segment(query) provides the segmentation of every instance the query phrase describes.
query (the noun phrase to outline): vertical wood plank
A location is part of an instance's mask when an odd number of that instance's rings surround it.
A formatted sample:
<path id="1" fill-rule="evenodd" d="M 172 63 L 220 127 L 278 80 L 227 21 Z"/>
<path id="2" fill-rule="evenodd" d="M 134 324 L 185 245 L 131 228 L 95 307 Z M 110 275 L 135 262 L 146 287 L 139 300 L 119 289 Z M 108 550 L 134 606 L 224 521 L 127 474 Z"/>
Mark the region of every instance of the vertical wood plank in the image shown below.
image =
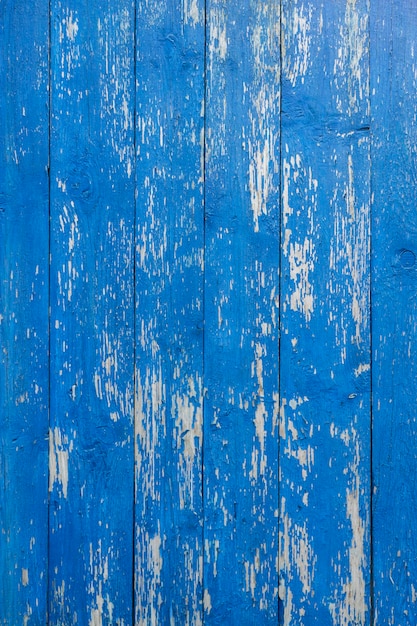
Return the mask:
<path id="1" fill-rule="evenodd" d="M 277 622 L 278 600 L 277 556 L 278 552 L 278 436 L 277 419 L 278 397 L 278 317 L 279 199 L 280 23 L 280 2 L 208 0 L 207 21 L 206 202 L 205 303 L 205 385 L 206 389 L 204 429 L 205 550 L 204 603 L 206 624 L 273 624 Z"/>
<path id="2" fill-rule="evenodd" d="M 361 625 L 370 623 L 370 374 L 369 277 L 370 216 L 369 97 L 368 91 L 369 69 L 368 4 L 366 0 L 349 0 L 333 3 L 290 0 L 283 7 L 282 26 L 282 253 L 280 382 L 281 485 L 280 491 L 280 624 Z"/>
<path id="3" fill-rule="evenodd" d="M 133 539 L 133 315 L 134 131 L 134 6 L 130 0 L 74 2 L 54 0 L 52 4 L 52 119 L 51 156 L 51 346 L 50 507 L 50 622 L 56 624 L 132 624 Z"/>
<path id="4" fill-rule="evenodd" d="M 373 524 L 375 623 L 411 625 L 417 623 L 417 575 L 415 522 L 417 509 L 415 478 L 417 466 L 416 440 L 417 432 L 416 409 L 416 341 L 417 215 L 416 211 L 417 193 L 416 178 L 417 112 L 416 89 L 417 85 L 416 38 L 417 2 L 382 2 L 377 0 L 371 4 L 372 130 L 373 250 L 372 310 L 373 314 L 373 476 L 374 486 Z"/>
<path id="5" fill-rule="evenodd" d="M 146 626 L 154 624 L 202 625 L 202 477 L 203 317 L 203 113 L 204 91 L 204 2 L 200 0 L 170 0 L 161 4 L 148 1 L 137 3 L 137 213 L 136 282 L 136 481 L 135 572 L 136 624 Z"/>
<path id="6" fill-rule="evenodd" d="M 0 427 L 0 624 L 46 623 L 47 544 L 48 374 L 48 72 L 48 4 L 36 0 L 28 5 L 5 0 L 0 7 L 0 116 L 2 122 L 0 168 L 0 398 L 1 416 Z"/>

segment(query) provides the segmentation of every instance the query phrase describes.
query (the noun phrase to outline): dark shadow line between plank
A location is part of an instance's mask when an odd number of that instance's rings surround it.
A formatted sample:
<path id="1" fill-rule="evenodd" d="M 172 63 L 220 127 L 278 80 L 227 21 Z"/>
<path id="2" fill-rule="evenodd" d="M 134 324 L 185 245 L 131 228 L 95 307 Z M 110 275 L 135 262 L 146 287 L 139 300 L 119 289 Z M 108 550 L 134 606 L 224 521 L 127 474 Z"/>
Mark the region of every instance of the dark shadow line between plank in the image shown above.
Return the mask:
<path id="1" fill-rule="evenodd" d="M 51 198 L 51 152 L 52 130 L 52 0 L 48 1 L 48 40 L 47 44 L 48 54 L 47 66 L 48 78 L 48 92 L 47 96 L 48 106 L 48 163 L 47 170 L 48 180 L 47 184 L 48 190 L 48 243 L 47 266 L 48 313 L 47 330 L 48 334 L 47 341 L 48 350 L 47 381 L 48 388 L 47 395 L 47 432 L 48 450 L 46 476 L 47 488 L 47 529 L 46 582 L 46 624 L 49 625 L 50 601 L 50 577 L 49 573 L 50 563 L 50 530 L 51 494 L 49 489 L 50 477 L 49 454 L 51 419 L 51 243 L 52 239 L 51 226 L 52 215 Z"/>
<path id="2" fill-rule="evenodd" d="M 133 86 L 134 90 L 133 109 L 133 223 L 133 253 L 132 257 L 133 267 L 133 326 L 132 330 L 133 336 L 133 348 L 132 352 L 133 364 L 133 433 L 133 473 L 132 530 L 132 625 L 136 625 L 136 439 L 137 435 L 136 430 L 136 402 L 137 392 L 136 357 L 137 356 L 136 343 L 136 339 L 137 326 L 136 319 L 137 299 L 136 278 L 137 248 L 137 134 L 137 1 L 135 0 L 133 11 Z"/>
<path id="3" fill-rule="evenodd" d="M 207 145 L 206 141 L 207 135 L 207 104 L 208 98 L 207 63 L 208 57 L 207 53 L 208 37 L 208 0 L 204 0 L 203 7 L 204 14 L 203 61 L 203 141 L 202 151 L 203 153 L 202 163 L 203 205 L 203 249 L 202 253 L 203 261 L 202 292 L 202 392 L 201 400 L 202 402 L 202 425 L 201 466 L 201 495 L 202 517 L 202 563 L 201 586 L 201 606 L 202 622 L 204 626 L 205 622 L 205 608 L 204 604 L 205 582 L 205 536 L 206 508 L 205 469 L 204 465 L 205 459 L 205 434 L 206 430 L 205 417 L 206 412 L 205 369 L 206 333 L 206 242 L 207 238 L 206 231 L 206 211 L 207 201 L 206 184 L 207 162 Z"/>
<path id="4" fill-rule="evenodd" d="M 277 624 L 280 624 L 281 607 L 280 592 L 281 560 L 280 556 L 279 541 L 281 521 L 281 505 L 280 501 L 281 495 L 280 466 L 281 450 L 280 428 L 281 424 L 281 320 L 282 286 L 283 238 L 282 234 L 283 216 L 283 200 L 282 195 L 283 183 L 282 148 L 282 72 L 284 51 L 283 42 L 284 37 L 282 16 L 283 10 L 283 0 L 280 0 L 279 5 L 280 37 L 279 43 L 280 47 L 279 62 L 279 183 L 279 200 L 278 223 L 279 236 L 278 239 L 279 244 L 278 255 L 278 331 L 277 336 L 278 348 L 278 379 L 277 383 L 278 395 L 277 426 L 277 506 L 278 516 L 277 520 L 278 526 L 277 559 L 277 582 L 278 586 L 277 601 Z"/>

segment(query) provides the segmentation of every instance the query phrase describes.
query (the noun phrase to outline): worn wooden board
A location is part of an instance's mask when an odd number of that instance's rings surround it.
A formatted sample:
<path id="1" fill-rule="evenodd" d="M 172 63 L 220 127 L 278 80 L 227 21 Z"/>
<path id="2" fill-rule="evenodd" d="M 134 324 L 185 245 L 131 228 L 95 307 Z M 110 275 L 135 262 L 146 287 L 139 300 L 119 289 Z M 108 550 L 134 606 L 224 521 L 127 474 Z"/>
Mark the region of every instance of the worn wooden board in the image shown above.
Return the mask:
<path id="1" fill-rule="evenodd" d="M 286 0 L 170 0 L 166 3 L 104 0 L 19 3 L 4 0 L 0 9 L 0 117 L 2 121 L 0 183 L 0 624 L 146 625 L 150 624 L 415 625 L 417 586 L 415 531 L 415 328 L 416 234 L 416 44 L 417 2 L 371 0 Z"/>
<path id="2" fill-rule="evenodd" d="M 373 543 L 375 623 L 410 625 L 417 623 L 417 547 L 415 530 L 417 503 L 415 479 L 417 466 L 416 439 L 417 434 L 416 411 L 416 321 L 417 317 L 416 290 L 417 267 L 416 260 L 417 215 L 416 156 L 417 135 L 416 64 L 416 43 L 417 5 L 416 1 L 395 3 L 375 1 L 372 5 L 371 20 L 372 165 L 373 215 L 372 257 L 373 263 L 372 289 L 373 349 L 373 476 L 374 488 L 373 511 Z"/>
<path id="3" fill-rule="evenodd" d="M 136 624 L 174 624 L 197 625 L 202 623 L 203 530 L 202 523 L 202 416 L 203 394 L 203 261 L 204 229 L 203 191 L 204 177 L 204 1 L 170 0 L 157 7 L 154 2 L 140 2 L 137 6 L 137 105 L 136 138 L 137 155 L 136 294 L 136 469 L 135 582 Z"/>
<path id="4" fill-rule="evenodd" d="M 278 531 L 278 368 L 279 214 L 280 2 L 246 2 L 210 0 L 207 4 L 206 173 L 205 320 L 204 364 L 206 396 L 204 410 L 204 603 L 206 624 L 276 624 L 278 608 L 278 578 L 277 573 Z"/>
<path id="5" fill-rule="evenodd" d="M 282 221 L 281 235 L 282 271 L 281 293 L 280 408 L 280 624 L 368 624 L 370 620 L 370 360 L 369 255 L 370 247 L 369 64 L 368 5 L 364 0 L 329 3 L 290 0 L 284 4 L 282 19 Z"/>
<path id="6" fill-rule="evenodd" d="M 87 3 L 54 1 L 51 5 L 51 261 L 51 379 L 49 485 L 50 490 L 49 619 L 53 624 L 111 624 L 126 625 L 132 623 L 133 503 L 133 390 L 134 368 L 133 351 L 134 290 L 133 286 L 134 160 L 133 148 L 134 84 L 134 5 L 126 0 L 116 3 L 94 0 Z"/>
<path id="7" fill-rule="evenodd" d="M 0 147 L 0 351 L 0 624 L 46 623 L 47 565 L 47 528 L 48 338 L 48 42 L 48 6 L 36 0 L 28 6 L 6 0 L 0 6 Z"/>

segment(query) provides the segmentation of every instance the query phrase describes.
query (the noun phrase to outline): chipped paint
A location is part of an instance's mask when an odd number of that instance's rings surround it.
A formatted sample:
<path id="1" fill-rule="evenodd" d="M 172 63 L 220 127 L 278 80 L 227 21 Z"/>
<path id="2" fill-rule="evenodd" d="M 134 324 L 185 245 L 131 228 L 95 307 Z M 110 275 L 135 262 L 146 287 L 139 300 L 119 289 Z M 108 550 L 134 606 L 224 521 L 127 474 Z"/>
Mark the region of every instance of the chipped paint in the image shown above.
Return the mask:
<path id="1" fill-rule="evenodd" d="M 7 523 L 1 535 L 0 624 L 62 622 L 123 625 L 253 623 L 364 625 L 372 619 L 413 626 L 417 619 L 417 577 L 412 545 L 414 497 L 408 476 L 413 476 L 415 349 L 414 248 L 416 46 L 412 19 L 404 20 L 404 3 L 358 0 L 337 3 L 186 0 L 175 3 L 74 3 L 51 2 L 50 11 L 36 0 L 25 12 L 10 10 L 1 36 L 11 72 L 4 74 L 0 98 L 6 111 L 0 199 L 1 263 L 4 275 L 0 285 L 1 376 L 3 396 L 0 464 L 3 480 L 0 508 Z M 372 326 L 370 322 L 370 202 L 373 206 Z M 373 591 L 371 599 L 370 503 L 374 488 Z M 34 493 L 23 501 L 22 486 L 29 485 Z M 388 502 L 392 523 L 386 524 Z"/>
<path id="2" fill-rule="evenodd" d="M 28 569 L 22 568 L 22 573 L 21 578 L 22 584 L 23 586 L 27 586 L 29 583 L 29 574 Z"/>
<path id="3" fill-rule="evenodd" d="M 281 323 L 280 478 L 280 623 L 321 624 L 365 624 L 369 618 L 367 593 L 370 588 L 370 522 L 365 503 L 370 501 L 370 425 L 371 405 L 367 374 L 370 368 L 370 257 L 370 209 L 368 116 L 369 112 L 367 4 L 359 0 L 348 0 L 344 3 L 318 6 L 301 0 L 293 0 L 283 7 L 283 124 L 282 128 Z"/>
<path id="4" fill-rule="evenodd" d="M 200 450 L 202 445 L 202 386 L 201 381 L 196 376 L 196 382 L 191 376 L 188 381 L 189 389 L 188 394 L 183 396 L 176 394 L 172 396 L 172 416 L 175 417 L 176 433 L 175 433 L 177 449 L 181 451 L 179 462 L 179 471 L 182 477 L 179 484 L 180 493 L 179 496 L 179 504 L 181 509 L 185 509 L 186 505 L 194 508 L 194 495 L 196 488 L 194 481 L 194 472 L 196 451 Z"/>
<path id="5" fill-rule="evenodd" d="M 305 77 L 309 68 L 310 60 L 312 10 L 313 8 L 301 2 L 299 3 L 295 2 L 289 6 L 289 10 L 283 12 L 282 22 L 283 26 L 282 53 L 283 65 L 282 72 L 291 83 L 295 87 L 298 81 L 304 82 Z"/>
<path id="6" fill-rule="evenodd" d="M 288 625 L 297 619 L 302 619 L 306 613 L 303 605 L 307 598 L 311 594 L 316 571 L 317 557 L 314 553 L 308 531 L 307 522 L 300 525 L 292 521 L 286 510 L 286 500 L 282 498 L 281 507 L 281 516 L 283 520 L 282 530 L 280 534 L 280 571 L 281 577 L 280 592 L 280 598 L 285 604 L 284 624 Z M 295 576 L 300 584 L 300 593 L 295 592 L 293 580 Z M 298 610 L 293 602 L 295 597 Z"/>
<path id="7" fill-rule="evenodd" d="M 368 521 L 360 517 L 363 506 L 361 495 L 362 489 L 360 483 L 360 477 L 359 470 L 361 463 L 359 444 L 356 431 L 352 428 L 352 432 L 342 432 L 341 437 L 347 447 L 354 446 L 355 456 L 349 470 L 351 474 L 350 484 L 346 491 L 346 516 L 351 525 L 351 543 L 349 549 L 349 579 L 344 581 L 342 577 L 341 598 L 329 606 L 334 625 L 348 626 L 353 623 L 358 624 L 365 624 L 369 609 L 366 591 L 365 575 L 367 566 L 367 559 L 365 555 L 365 533 Z"/>
<path id="8" fill-rule="evenodd" d="M 60 623 L 64 620 L 97 626 L 107 623 L 130 624 L 132 607 L 133 465 L 134 457 L 133 394 L 134 236 L 134 141 L 134 7 L 124 0 L 111 9 L 92 0 L 87 7 L 77 1 L 69 7 L 61 3 L 51 3 L 49 24 L 50 43 L 49 112 L 50 126 L 49 163 L 50 177 L 50 341 L 49 526 L 48 578 L 51 589 L 48 613 L 50 622 Z"/>
<path id="9" fill-rule="evenodd" d="M 69 12 L 69 14 L 63 21 L 65 28 L 66 36 L 72 41 L 74 41 L 77 35 L 78 31 L 78 18 L 74 16 L 73 12 Z"/>
<path id="10" fill-rule="evenodd" d="M 286 300 L 292 311 L 300 311 L 308 322 L 310 321 L 314 310 L 314 288 L 311 281 L 311 277 L 314 272 L 317 253 L 314 242 L 315 224 L 315 216 L 317 200 L 318 182 L 313 176 L 312 169 L 303 167 L 300 154 L 283 159 L 283 228 L 285 234 L 283 244 L 283 254 L 288 257 L 290 277 L 294 285 Z M 288 226 L 293 220 L 293 209 L 290 205 L 290 192 L 295 188 L 295 198 L 299 195 L 299 176 L 307 178 L 308 186 L 305 190 L 307 195 L 306 201 L 307 235 L 300 241 L 295 240 L 295 234 Z M 285 150 L 288 152 L 288 145 Z"/>
<path id="11" fill-rule="evenodd" d="M 363 63 L 363 59 L 368 55 L 369 39 L 369 19 L 368 12 L 363 10 L 362 3 L 355 0 L 347 0 L 344 22 L 340 26 L 340 46 L 335 60 L 333 73 L 338 90 L 337 107 L 341 113 L 344 109 L 344 103 L 342 99 L 345 95 L 345 91 L 340 83 L 347 81 L 347 92 L 348 114 L 352 115 L 361 110 L 362 104 L 369 95 L 369 70 L 368 65 Z"/>
<path id="12" fill-rule="evenodd" d="M 56 482 L 61 488 L 63 497 L 67 499 L 69 474 L 68 471 L 68 463 L 69 455 L 73 449 L 73 440 L 70 441 L 67 435 L 63 435 L 59 428 L 55 427 L 54 429 L 49 431 L 49 490 L 52 491 Z"/>

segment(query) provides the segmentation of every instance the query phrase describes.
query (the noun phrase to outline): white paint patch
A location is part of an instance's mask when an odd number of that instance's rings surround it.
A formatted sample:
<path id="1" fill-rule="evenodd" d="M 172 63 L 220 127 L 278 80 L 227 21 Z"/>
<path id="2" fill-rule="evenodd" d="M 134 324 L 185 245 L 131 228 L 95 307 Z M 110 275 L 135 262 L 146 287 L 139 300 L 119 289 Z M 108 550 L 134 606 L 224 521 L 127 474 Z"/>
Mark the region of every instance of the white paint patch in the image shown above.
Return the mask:
<path id="1" fill-rule="evenodd" d="M 200 17 L 199 8 L 197 0 L 183 0 L 183 18 L 185 24 L 190 24 L 191 26 L 195 26 L 200 23 Z"/>
<path id="2" fill-rule="evenodd" d="M 21 577 L 22 584 L 23 586 L 27 586 L 29 583 L 29 574 L 28 569 L 22 568 Z"/>
<path id="3" fill-rule="evenodd" d="M 255 20 L 256 26 L 250 31 L 254 73 L 251 101 L 252 106 L 249 110 L 250 125 L 248 129 L 248 140 L 249 162 L 248 180 L 255 232 L 259 232 L 259 221 L 262 215 L 267 215 L 271 209 L 275 210 L 274 194 L 277 190 L 274 178 L 279 171 L 279 160 L 275 155 L 275 147 L 279 142 L 279 131 L 274 124 L 279 110 L 280 97 L 279 90 L 279 77 L 276 73 L 278 67 L 275 63 L 275 55 L 279 47 L 280 36 L 279 17 L 274 10 L 265 5 L 259 7 L 259 14 Z M 271 15 L 265 15 L 269 10 Z M 260 26 L 267 23 L 267 27 Z M 270 209 L 270 197 L 272 201 Z"/>
<path id="4" fill-rule="evenodd" d="M 135 415 L 135 452 L 137 479 L 142 489 L 144 506 L 147 498 L 156 503 L 161 499 L 158 486 L 160 478 L 157 472 L 157 457 L 161 443 L 166 434 L 166 388 L 163 377 L 161 356 L 156 352 L 152 369 L 147 367 L 142 379 L 140 370 L 136 370 Z M 143 328 L 142 338 L 146 337 L 146 332 Z"/>
<path id="5" fill-rule="evenodd" d="M 54 430 L 50 429 L 49 434 L 49 490 L 52 491 L 56 482 L 60 485 L 64 498 L 67 498 L 68 480 L 68 464 L 69 454 L 73 448 L 73 442 L 69 440 L 67 436 L 62 434 L 61 430 L 56 426 Z"/>
<path id="6" fill-rule="evenodd" d="M 359 346 L 366 336 L 369 323 L 369 274 L 370 240 L 369 206 L 364 204 L 359 206 L 356 194 L 355 171 L 352 154 L 348 154 L 347 162 L 347 180 L 344 186 L 343 194 L 346 200 L 345 211 L 338 210 L 336 214 L 330 259 L 330 269 L 338 274 L 337 279 L 340 283 L 339 275 L 345 275 L 347 284 L 345 290 L 346 298 L 351 304 L 350 308 L 354 326 L 354 336 L 348 337 L 346 331 L 347 323 L 341 327 L 335 325 L 338 343 L 341 347 L 341 359 L 343 363 L 346 358 L 346 345 L 352 340 Z M 330 283 L 330 293 L 334 285 Z"/>
<path id="7" fill-rule="evenodd" d="M 345 18 L 340 27 L 340 44 L 334 64 L 333 73 L 336 89 L 337 99 L 336 103 L 338 109 L 341 113 L 347 110 L 350 116 L 366 108 L 366 100 L 369 94 L 369 64 L 368 60 L 369 52 L 368 40 L 369 36 L 368 19 L 368 13 L 357 7 L 357 0 L 347 0 Z M 347 88 L 348 103 L 343 102 L 343 96 Z"/>
<path id="8" fill-rule="evenodd" d="M 269 142 L 265 141 L 263 148 L 258 147 L 254 148 L 250 142 L 250 152 L 252 152 L 252 157 L 249 166 L 249 186 L 251 197 L 251 205 L 253 213 L 253 217 L 255 226 L 255 232 L 259 232 L 259 218 L 263 215 L 267 215 L 267 204 L 269 192 L 270 178 L 270 172 L 269 174 L 270 165 Z"/>
<path id="9" fill-rule="evenodd" d="M 158 625 L 158 618 L 159 608 L 162 601 L 160 590 L 163 561 L 162 551 L 163 549 L 163 541 L 158 523 L 158 533 L 150 535 L 145 529 L 140 529 L 138 540 L 138 554 L 136 566 L 141 573 L 137 578 L 137 609 L 136 622 L 139 626 Z"/>
<path id="10" fill-rule="evenodd" d="M 78 18 L 74 17 L 74 15 L 72 11 L 71 11 L 68 16 L 64 19 L 64 21 L 66 36 L 72 41 L 74 41 L 77 35 L 78 31 Z"/>
<path id="11" fill-rule="evenodd" d="M 314 270 L 314 246 L 313 242 L 310 238 L 306 237 L 303 243 L 295 242 L 290 244 L 289 256 L 290 270 L 290 277 L 294 284 L 294 289 L 290 296 L 290 310 L 302 312 L 307 322 L 310 321 L 314 306 L 314 302 L 313 285 L 309 282 L 310 275 Z"/>
<path id="12" fill-rule="evenodd" d="M 304 614 L 303 603 L 311 597 L 317 559 L 310 542 L 306 521 L 302 526 L 292 522 L 286 510 L 286 501 L 283 497 L 281 509 L 283 524 L 283 529 L 280 533 L 280 582 L 279 597 L 284 603 L 284 626 L 291 626 L 294 622 L 303 623 L 302 618 Z M 291 588 L 291 582 L 296 575 L 302 586 L 302 597 L 297 596 L 298 616 L 294 615 L 296 609 L 293 605 L 294 594 Z"/>
<path id="13" fill-rule="evenodd" d="M 284 36 L 282 44 L 282 72 L 294 87 L 299 80 L 303 84 L 310 64 L 310 45 L 311 41 L 310 28 L 312 21 L 312 7 L 306 8 L 305 3 L 294 4 L 292 12 L 284 12 L 283 17 L 283 30 Z M 289 49 L 293 52 L 291 54 L 287 53 Z"/>
<path id="14" fill-rule="evenodd" d="M 202 382 L 198 375 L 194 377 L 190 377 L 188 381 L 189 389 L 188 394 L 184 395 L 177 393 L 172 396 L 172 414 L 175 418 L 175 429 L 174 433 L 177 449 L 180 453 L 179 462 L 179 470 L 181 477 L 179 481 L 180 509 L 194 509 L 194 500 L 196 492 L 195 478 L 197 469 L 195 462 L 197 454 L 199 459 L 202 445 Z"/>
<path id="15" fill-rule="evenodd" d="M 209 53 L 212 58 L 216 54 L 221 60 L 225 60 L 227 55 L 227 47 L 228 45 L 226 31 L 226 18 L 224 10 L 218 10 L 217 8 L 210 11 L 210 20 L 209 24 L 210 28 Z"/>
<path id="16" fill-rule="evenodd" d="M 369 363 L 363 363 L 365 364 L 360 364 L 354 371 L 355 378 L 356 377 L 358 377 L 363 373 L 370 371 L 371 367 Z"/>
<path id="17" fill-rule="evenodd" d="M 255 434 L 259 448 L 254 447 L 252 451 L 252 468 L 250 472 L 250 477 L 252 481 L 257 481 L 259 477 L 265 475 L 267 463 L 267 459 L 265 451 L 266 433 L 266 424 L 268 417 L 264 399 L 263 363 L 262 359 L 265 354 L 265 347 L 259 343 L 255 343 L 255 359 L 252 365 L 252 375 L 256 375 L 258 386 L 255 402 L 257 402 L 256 407 L 254 420 L 255 430 Z"/>
<path id="18" fill-rule="evenodd" d="M 301 155 L 297 155 L 283 159 L 283 224 L 285 235 L 283 247 L 283 253 L 288 259 L 292 289 L 289 285 L 289 291 L 284 306 L 288 304 L 293 311 L 298 311 L 303 314 L 306 322 L 310 321 L 314 310 L 315 302 L 313 285 L 309 278 L 314 274 L 316 255 L 314 240 L 316 233 L 314 220 L 317 201 L 317 194 L 318 182 L 313 176 L 311 168 L 306 169 L 302 165 Z M 290 204 L 291 195 L 297 196 L 295 200 L 299 206 L 301 202 L 306 208 L 303 212 L 303 217 L 292 218 L 294 211 Z M 306 185 L 302 196 L 298 197 L 301 184 L 299 180 L 300 176 L 304 179 Z M 300 242 L 296 240 L 297 233 L 307 232 Z M 292 229 L 287 226 L 295 220 L 296 228 Z"/>
<path id="19" fill-rule="evenodd" d="M 128 416 L 133 414 L 132 392 L 129 385 L 119 389 L 118 381 L 120 377 L 119 374 L 119 355 L 121 348 L 122 337 L 109 331 L 110 323 L 106 315 L 104 322 L 104 328 L 101 332 L 100 357 L 100 363 L 94 373 L 94 383 L 96 395 L 100 400 L 104 400 L 109 410 L 109 416 L 111 420 L 115 422 L 119 420 L 121 416 Z"/>
<path id="20" fill-rule="evenodd" d="M 103 626 L 103 624 L 112 623 L 112 618 L 114 606 L 110 599 L 108 593 L 104 598 L 104 589 L 109 576 L 109 560 L 112 556 L 111 548 L 109 548 L 107 554 L 103 554 L 102 543 L 100 539 L 95 549 L 90 542 L 89 551 L 89 564 L 90 582 L 88 590 L 91 597 L 90 617 L 89 626 Z"/>
<path id="21" fill-rule="evenodd" d="M 364 625 L 366 621 L 366 615 L 368 611 L 366 600 L 366 591 L 364 574 L 366 566 L 366 557 L 364 551 L 364 540 L 366 523 L 361 517 L 360 511 L 361 505 L 360 501 L 361 489 L 359 471 L 361 461 L 358 436 L 353 427 L 348 437 L 345 430 L 341 436 L 346 446 L 355 446 L 355 458 L 349 469 L 352 475 L 352 486 L 346 490 L 346 514 L 351 524 L 352 538 L 349 550 L 349 579 L 343 582 L 342 590 L 343 595 L 342 599 L 336 598 L 329 608 L 333 619 L 334 626 L 349 626 L 353 624 Z"/>
<path id="22" fill-rule="evenodd" d="M 203 601 L 204 605 L 204 609 L 205 613 L 210 614 L 211 610 L 212 610 L 211 597 L 208 590 L 206 588 L 204 591 L 204 599 Z"/>

